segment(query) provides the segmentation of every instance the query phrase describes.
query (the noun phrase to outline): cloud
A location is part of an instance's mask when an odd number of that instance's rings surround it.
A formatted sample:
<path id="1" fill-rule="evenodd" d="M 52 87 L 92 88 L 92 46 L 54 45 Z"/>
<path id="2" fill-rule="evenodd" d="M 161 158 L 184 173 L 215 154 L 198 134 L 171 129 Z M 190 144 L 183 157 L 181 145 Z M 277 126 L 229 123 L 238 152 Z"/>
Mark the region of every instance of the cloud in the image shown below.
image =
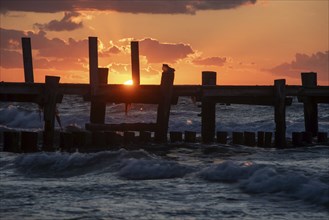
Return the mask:
<path id="1" fill-rule="evenodd" d="M 112 11 L 132 13 L 141 13 L 164 14 L 194 14 L 198 11 L 207 10 L 215 10 L 232 9 L 249 4 L 255 4 L 257 0 L 223 0 L 219 1 L 211 0 L 178 0 L 174 1 L 170 0 L 154 0 L 150 1 L 140 0 L 106 0 L 108 1 L 100 0 L 87 1 L 85 0 L 49 0 L 45 1 L 35 0 L 1 0 L 1 7 L 0 12 L 5 13 L 9 11 L 41 12 L 47 13 L 51 13 L 65 11 L 86 11 L 90 10 L 107 11 Z"/>
<path id="2" fill-rule="evenodd" d="M 41 69 L 71 70 L 81 70 L 84 68 L 82 64 L 87 62 L 88 54 L 88 40 L 75 40 L 71 38 L 66 41 L 64 41 L 58 38 L 49 39 L 44 31 L 40 31 L 36 33 L 32 32 L 26 32 L 14 30 L 0 29 L 1 43 L 1 59 L 0 66 L 4 68 L 22 68 L 21 37 L 31 37 L 31 44 L 33 51 L 33 62 L 34 68 Z"/>
<path id="3" fill-rule="evenodd" d="M 34 24 L 34 27 L 35 26 L 41 30 L 56 31 L 70 31 L 84 27 L 82 21 L 78 21 L 75 21 L 78 19 L 79 20 L 79 17 L 81 14 L 77 12 L 66 12 L 65 11 L 64 16 L 60 21 L 57 20 L 53 20 L 48 23 L 43 24 L 37 23 Z"/>
<path id="4" fill-rule="evenodd" d="M 146 56 L 148 62 L 151 63 L 176 63 L 179 59 L 183 59 L 187 57 L 189 55 L 194 53 L 194 52 L 190 46 L 190 45 L 179 43 L 180 44 L 166 43 L 161 43 L 158 41 L 154 39 L 146 38 L 148 39 L 144 39 L 139 42 L 140 48 L 140 55 Z"/>
<path id="5" fill-rule="evenodd" d="M 324 51 L 326 52 L 318 52 L 314 54 L 310 55 L 298 53 L 295 56 L 295 60 L 278 65 L 272 68 L 266 70 L 273 74 L 283 76 L 289 76 L 295 78 L 300 78 L 300 73 L 303 72 L 317 72 L 318 74 L 318 79 L 321 81 L 327 81 L 328 84 L 329 70 L 329 51 Z"/>
<path id="6" fill-rule="evenodd" d="M 226 62 L 226 58 L 224 57 L 208 57 L 210 58 L 205 58 L 203 59 L 199 58 L 192 61 L 192 63 L 196 65 L 209 66 L 223 66 Z"/>

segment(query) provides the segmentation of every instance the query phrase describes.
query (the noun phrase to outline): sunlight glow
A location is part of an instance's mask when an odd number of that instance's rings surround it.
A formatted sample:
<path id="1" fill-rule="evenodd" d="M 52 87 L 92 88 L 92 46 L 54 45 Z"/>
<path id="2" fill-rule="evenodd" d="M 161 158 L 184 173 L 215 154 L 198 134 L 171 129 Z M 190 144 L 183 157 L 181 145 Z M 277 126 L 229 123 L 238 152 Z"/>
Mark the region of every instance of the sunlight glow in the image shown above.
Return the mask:
<path id="1" fill-rule="evenodd" d="M 124 82 L 124 85 L 133 85 L 133 81 L 132 80 L 128 80 Z"/>

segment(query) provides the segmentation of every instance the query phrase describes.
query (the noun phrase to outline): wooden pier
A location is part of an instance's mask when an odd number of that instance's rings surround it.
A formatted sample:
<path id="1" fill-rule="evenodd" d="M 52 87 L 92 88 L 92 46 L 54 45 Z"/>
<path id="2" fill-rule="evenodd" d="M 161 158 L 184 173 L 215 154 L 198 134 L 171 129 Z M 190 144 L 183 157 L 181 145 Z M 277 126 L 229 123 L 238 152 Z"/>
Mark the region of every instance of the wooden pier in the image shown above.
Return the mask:
<path id="1" fill-rule="evenodd" d="M 272 86 L 216 86 L 216 72 L 202 72 L 202 85 L 174 85 L 175 70 L 164 63 L 160 85 L 140 85 L 139 56 L 138 42 L 131 42 L 132 77 L 134 85 L 130 86 L 115 84 L 107 84 L 108 68 L 98 68 L 97 37 L 89 37 L 89 84 L 62 84 L 59 77 L 51 76 L 46 76 L 45 83 L 34 83 L 31 47 L 31 39 L 22 37 L 22 43 L 25 83 L 0 82 L 0 102 L 29 102 L 36 103 L 43 109 L 44 115 L 43 150 L 50 151 L 55 150 L 54 140 L 56 105 L 62 102 L 63 95 L 81 95 L 85 101 L 91 103 L 90 120 L 84 128 L 92 132 L 111 132 L 120 131 L 124 132 L 141 131 L 141 139 L 149 140 L 150 132 L 154 132 L 154 141 L 163 143 L 168 141 L 168 127 L 171 105 L 177 104 L 178 98 L 183 96 L 194 97 L 201 105 L 201 142 L 206 143 L 211 143 L 215 141 L 216 131 L 216 103 L 233 104 L 262 105 L 273 106 L 275 126 L 274 139 L 274 147 L 283 148 L 287 147 L 286 134 L 286 106 L 292 105 L 292 97 L 297 97 L 299 102 L 303 102 L 304 110 L 305 132 L 310 133 L 312 138 L 320 135 L 321 142 L 328 141 L 326 134 L 318 131 L 318 103 L 324 103 L 329 104 L 329 86 L 317 86 L 317 73 L 301 73 L 302 85 L 286 85 L 285 79 L 275 80 Z M 158 104 L 157 117 L 155 123 L 109 124 L 105 124 L 106 103 L 131 103 Z M 233 143 L 264 146 L 272 143 L 267 133 L 259 131 L 256 139 L 255 133 L 233 134 Z M 13 149 L 17 150 L 17 143 L 9 139 L 17 138 L 17 134 L 4 134 L 4 148 L 13 145 Z M 63 135 L 64 141 L 61 145 L 67 148 L 68 143 L 74 145 L 74 138 L 67 134 Z M 222 132 L 217 132 L 217 142 L 227 144 L 227 136 Z M 196 140 L 193 132 L 185 132 L 186 142 L 192 142 Z M 169 136 L 174 139 L 170 141 L 182 140 L 181 135 L 173 133 Z M 126 133 L 125 139 L 132 139 L 131 134 Z M 296 143 L 301 139 L 296 135 Z"/>

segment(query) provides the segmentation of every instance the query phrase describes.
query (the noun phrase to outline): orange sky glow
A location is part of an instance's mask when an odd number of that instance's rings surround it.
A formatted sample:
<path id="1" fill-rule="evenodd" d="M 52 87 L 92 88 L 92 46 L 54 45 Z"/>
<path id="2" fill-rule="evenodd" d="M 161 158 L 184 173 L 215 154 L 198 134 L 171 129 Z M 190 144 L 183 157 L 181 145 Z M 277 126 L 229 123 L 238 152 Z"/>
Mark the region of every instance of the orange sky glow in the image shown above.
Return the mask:
<path id="1" fill-rule="evenodd" d="M 159 84 L 162 64 L 166 63 L 175 69 L 175 84 L 201 84 L 201 71 L 217 71 L 217 85 L 272 85 L 274 79 L 286 78 L 288 84 L 300 85 L 300 72 L 318 72 L 318 85 L 329 85 L 329 66 L 328 62 L 329 41 L 329 1 L 325 0 L 232 0 L 214 1 L 206 0 L 194 1 L 190 0 L 180 1 L 159 0 L 155 1 L 109 1 L 57 0 L 47 0 L 42 2 L 35 0 L 0 0 L 0 43 L 1 47 L 0 74 L 0 81 L 23 81 L 23 65 L 21 51 L 21 37 L 30 37 L 32 44 L 35 81 L 43 83 L 45 75 L 61 76 L 61 83 L 85 83 L 89 82 L 88 49 L 88 36 L 98 36 L 99 67 L 109 67 L 109 83 L 123 83 L 131 79 L 130 50 L 130 40 L 139 40 L 141 79 L 141 84 Z"/>

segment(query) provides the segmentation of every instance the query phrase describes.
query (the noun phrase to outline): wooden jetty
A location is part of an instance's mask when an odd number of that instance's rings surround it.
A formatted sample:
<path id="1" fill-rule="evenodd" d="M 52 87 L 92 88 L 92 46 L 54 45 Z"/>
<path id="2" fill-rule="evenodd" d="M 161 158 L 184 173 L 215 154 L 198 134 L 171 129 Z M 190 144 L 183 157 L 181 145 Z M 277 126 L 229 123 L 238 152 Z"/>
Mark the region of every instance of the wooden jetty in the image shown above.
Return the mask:
<path id="1" fill-rule="evenodd" d="M 45 83 L 34 83 L 31 47 L 31 39 L 22 37 L 22 43 L 25 83 L 0 82 L 0 102 L 29 102 L 36 103 L 43 108 L 44 115 L 43 150 L 48 151 L 54 150 L 54 131 L 56 108 L 56 104 L 61 103 L 64 95 L 79 95 L 83 97 L 84 101 L 91 102 L 90 121 L 84 127 L 91 132 L 140 131 L 142 138 L 149 140 L 150 132 L 154 132 L 155 142 L 167 142 L 169 117 L 171 105 L 177 104 L 178 98 L 184 96 L 195 97 L 197 101 L 201 102 L 201 139 L 203 143 L 213 143 L 216 135 L 216 112 L 215 108 L 217 103 L 232 104 L 263 105 L 274 107 L 274 118 L 275 124 L 274 147 L 283 148 L 287 146 L 286 135 L 286 106 L 292 105 L 292 97 L 298 97 L 298 101 L 304 103 L 304 110 L 305 132 L 311 133 L 311 137 L 320 136 L 322 141 L 328 141 L 326 134 L 318 131 L 318 103 L 329 103 L 329 86 L 317 86 L 317 74 L 313 72 L 301 74 L 302 85 L 286 85 L 285 79 L 275 80 L 272 86 L 223 86 L 216 85 L 217 76 L 216 72 L 202 71 L 202 85 L 174 85 L 174 75 L 175 70 L 164 64 L 160 85 L 140 85 L 139 55 L 138 42 L 131 42 L 132 79 L 135 85 L 129 86 L 118 84 L 108 84 L 108 68 L 99 68 L 98 64 L 97 37 L 89 37 L 89 84 L 60 83 L 60 77 L 46 76 Z M 133 103 L 158 104 L 156 123 L 111 124 L 105 124 L 106 103 Z M 272 134 L 259 131 L 257 136 L 258 140 L 255 140 L 256 136 L 247 132 L 241 134 L 233 133 L 233 143 L 262 146 L 271 145 Z M 17 149 L 17 143 L 10 139 L 17 138 L 17 134 L 8 134 L 4 134 L 4 145 L 13 145 L 13 149 Z M 227 144 L 227 133 L 217 132 L 217 142 Z M 195 137 L 193 132 L 185 132 L 187 142 L 195 142 Z M 182 140 L 182 134 L 172 133 L 170 136 L 172 141 Z M 71 140 L 66 140 L 63 146 L 75 141 L 70 136 Z M 130 133 L 126 133 L 126 139 L 132 138 Z M 300 140 L 296 135 L 296 143 Z"/>

